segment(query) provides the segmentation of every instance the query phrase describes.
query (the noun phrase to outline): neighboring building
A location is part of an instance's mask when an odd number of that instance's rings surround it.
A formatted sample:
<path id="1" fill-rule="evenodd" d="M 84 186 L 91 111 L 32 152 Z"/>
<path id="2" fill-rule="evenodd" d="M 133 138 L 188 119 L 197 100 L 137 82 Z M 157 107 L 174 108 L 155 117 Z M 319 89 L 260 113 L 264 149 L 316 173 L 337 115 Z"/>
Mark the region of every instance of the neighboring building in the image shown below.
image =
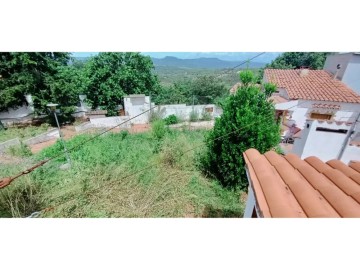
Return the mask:
<path id="1" fill-rule="evenodd" d="M 278 89 L 276 94 L 288 100 L 288 102 L 283 102 L 275 105 L 276 110 L 280 113 L 285 114 L 287 119 L 293 120 L 298 127 L 302 129 L 307 119 L 319 120 L 348 121 L 354 120 L 360 110 L 360 96 L 339 80 L 335 79 L 327 72 L 323 70 L 312 70 L 306 69 L 290 70 L 266 69 L 264 72 L 264 81 L 277 84 Z"/>
<path id="2" fill-rule="evenodd" d="M 132 118 L 142 113 L 143 114 L 131 120 L 131 123 L 136 124 L 142 124 L 149 123 L 150 115 L 151 115 L 150 108 L 150 97 L 143 94 L 132 94 L 134 95 L 129 95 L 124 97 L 124 104 L 125 116 L 130 116 L 128 117 Z M 151 108 L 155 107 L 155 103 L 151 103 Z M 147 112 L 145 114 L 145 111 L 149 111 Z"/>
<path id="3" fill-rule="evenodd" d="M 305 126 L 300 135 L 296 137 L 292 148 L 290 152 L 295 154 L 302 158 L 306 158 L 315 154 L 320 159 L 325 162 L 332 159 L 338 159 L 347 164 L 352 160 L 360 161 L 360 122 L 354 124 L 353 122 L 327 121 L 307 120 Z M 350 131 L 352 136 L 348 137 L 348 136 Z M 353 127 L 353 131 L 349 130 Z"/>
<path id="4" fill-rule="evenodd" d="M 272 151 L 267 152 L 262 155 L 255 149 L 249 149 L 243 153 L 246 165 L 245 167 L 247 174 L 249 184 L 248 195 L 244 217 L 285 218 L 298 217 L 296 218 L 345 217 L 360 217 L 360 162 L 352 162 L 348 165 L 338 160 L 330 160 L 325 163 L 315 156 L 309 157 L 304 160 L 293 154 L 282 156 Z"/>
<path id="5" fill-rule="evenodd" d="M 329 72 L 335 76 L 344 83 L 360 95 L 360 53 L 336 53 L 338 54 L 329 55 L 326 60 L 323 69 Z"/>
<path id="6" fill-rule="evenodd" d="M 279 96 L 287 100 L 286 102 L 275 103 L 277 117 L 282 117 L 282 122 L 283 126 L 290 127 L 294 125 L 302 130 L 301 134 L 297 134 L 293 148 L 289 152 L 295 153 L 303 159 L 314 154 L 324 161 L 339 157 L 339 152 L 343 145 L 353 142 L 353 133 L 351 136 L 349 142 L 344 142 L 347 134 L 351 126 L 357 119 L 360 111 L 360 96 L 351 89 L 345 84 L 338 80 L 333 78 L 331 74 L 323 70 L 310 70 L 306 69 L 290 70 L 266 69 L 264 72 L 264 81 L 276 84 L 278 88 L 273 97 Z M 345 163 L 357 155 L 360 160 L 360 146 L 353 149 L 348 148 L 340 157 Z M 347 127 L 339 128 L 339 123 L 347 123 Z M 326 121 L 326 131 L 323 129 L 321 121 Z M 339 129 L 343 129 L 345 133 L 339 134 Z M 308 128 L 310 124 L 312 128 Z"/>

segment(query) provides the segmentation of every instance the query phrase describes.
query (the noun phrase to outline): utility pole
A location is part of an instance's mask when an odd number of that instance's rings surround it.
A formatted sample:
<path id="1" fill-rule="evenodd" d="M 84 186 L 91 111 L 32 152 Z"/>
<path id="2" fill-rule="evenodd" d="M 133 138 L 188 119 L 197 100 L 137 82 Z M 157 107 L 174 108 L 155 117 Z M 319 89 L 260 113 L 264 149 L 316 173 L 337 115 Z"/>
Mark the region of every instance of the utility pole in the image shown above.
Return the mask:
<path id="1" fill-rule="evenodd" d="M 67 166 L 71 167 L 71 160 L 67 149 L 61 133 L 61 131 L 57 116 L 56 111 L 56 106 L 59 104 L 55 104 L 51 103 L 52 104 L 47 104 L 47 105 L 53 113 L 55 118 L 58 129 L 59 134 L 61 143 L 64 149 L 64 150 L 68 164 Z"/>
<path id="2" fill-rule="evenodd" d="M 360 117 L 360 111 L 357 116 L 355 121 L 350 128 L 347 134 L 341 149 L 340 151 L 337 159 L 340 160 L 341 160 L 343 154 L 345 150 L 347 145 L 348 145 L 348 141 L 353 132 Z"/>

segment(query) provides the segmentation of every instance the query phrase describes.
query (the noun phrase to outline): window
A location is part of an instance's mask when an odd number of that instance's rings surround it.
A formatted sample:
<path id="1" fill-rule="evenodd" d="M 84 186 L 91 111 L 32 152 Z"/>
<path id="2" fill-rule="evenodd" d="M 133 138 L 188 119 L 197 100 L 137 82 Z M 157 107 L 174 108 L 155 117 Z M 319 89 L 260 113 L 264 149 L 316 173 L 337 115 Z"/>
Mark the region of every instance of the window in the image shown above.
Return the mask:
<path id="1" fill-rule="evenodd" d="M 334 129 L 321 127 L 317 127 L 316 130 L 317 131 L 329 132 L 336 133 L 346 134 L 348 130 L 344 129 Z"/>
<path id="2" fill-rule="evenodd" d="M 315 113 L 311 113 L 310 117 L 311 119 L 324 120 L 329 120 L 333 117 L 332 116 L 331 114 L 325 114 Z"/>

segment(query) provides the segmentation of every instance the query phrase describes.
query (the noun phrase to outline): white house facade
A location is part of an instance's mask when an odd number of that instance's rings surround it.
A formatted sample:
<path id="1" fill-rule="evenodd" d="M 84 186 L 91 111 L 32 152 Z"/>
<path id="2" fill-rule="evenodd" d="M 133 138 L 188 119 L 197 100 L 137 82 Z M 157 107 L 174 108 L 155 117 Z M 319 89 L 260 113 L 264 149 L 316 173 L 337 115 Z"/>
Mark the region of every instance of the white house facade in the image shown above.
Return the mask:
<path id="1" fill-rule="evenodd" d="M 342 153 L 340 159 L 346 162 L 355 159 L 360 161 L 360 147 L 350 144 L 355 133 L 348 137 L 351 127 L 357 132 L 358 128 L 357 122 L 360 111 L 360 96 L 347 86 L 325 70 L 288 70 L 266 69 L 264 73 L 264 81 L 274 83 L 278 86 L 276 95 L 285 99 L 283 102 L 275 104 L 277 115 L 282 118 L 281 121 L 288 126 L 294 125 L 302 131 L 294 137 L 294 144 L 291 152 L 296 154 L 302 158 L 314 155 L 325 161 L 339 157 L 340 150 Z M 348 138 L 347 142 L 343 141 Z"/>

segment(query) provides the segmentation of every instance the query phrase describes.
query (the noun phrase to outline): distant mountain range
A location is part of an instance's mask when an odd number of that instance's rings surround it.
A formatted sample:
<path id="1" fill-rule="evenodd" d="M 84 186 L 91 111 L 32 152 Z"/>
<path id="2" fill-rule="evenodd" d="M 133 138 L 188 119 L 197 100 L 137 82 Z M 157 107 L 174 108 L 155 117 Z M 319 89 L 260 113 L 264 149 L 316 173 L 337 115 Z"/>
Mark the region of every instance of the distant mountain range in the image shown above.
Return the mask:
<path id="1" fill-rule="evenodd" d="M 228 61 L 245 61 L 259 54 L 259 52 L 142 52 L 142 54 L 147 55 L 154 58 L 162 58 L 170 56 L 182 59 L 187 59 L 208 58 L 217 58 L 221 60 Z M 282 53 L 279 52 L 267 52 L 257 57 L 255 61 L 261 63 L 269 63 Z"/>
<path id="2" fill-rule="evenodd" d="M 217 58 L 221 60 L 228 61 L 244 61 L 253 57 L 259 54 L 259 52 L 141 52 L 141 54 L 149 56 L 153 58 L 163 58 L 169 56 L 175 57 L 181 59 L 187 59 L 208 58 Z M 279 52 L 267 52 L 257 57 L 255 61 L 261 63 L 269 63 L 282 53 Z M 73 52 L 72 55 L 74 57 L 80 57 L 78 58 L 94 56 L 98 54 L 98 52 Z"/>
<path id="3" fill-rule="evenodd" d="M 157 67 L 167 67 L 190 68 L 221 69 L 232 68 L 257 55 L 259 53 L 243 53 L 239 52 L 231 53 L 233 52 L 225 53 L 209 53 L 177 52 L 173 53 L 169 52 L 155 52 L 151 53 L 141 53 L 150 56 L 156 68 Z M 245 63 L 240 67 L 261 68 L 281 54 L 279 53 L 266 53 L 249 62 L 249 64 Z M 73 54 L 74 58 L 80 61 L 87 61 L 91 56 L 85 54 Z"/>
<path id="4" fill-rule="evenodd" d="M 244 63 L 239 67 L 246 68 L 246 67 L 253 68 L 259 68 L 264 67 L 267 63 L 252 62 L 252 61 L 248 64 L 243 61 L 229 61 L 221 60 L 217 58 L 208 58 L 186 59 L 180 59 L 172 56 L 168 56 L 163 58 L 152 58 L 155 67 L 168 67 L 191 68 L 196 68 L 217 69 L 221 69 L 232 68 L 238 65 Z"/>

